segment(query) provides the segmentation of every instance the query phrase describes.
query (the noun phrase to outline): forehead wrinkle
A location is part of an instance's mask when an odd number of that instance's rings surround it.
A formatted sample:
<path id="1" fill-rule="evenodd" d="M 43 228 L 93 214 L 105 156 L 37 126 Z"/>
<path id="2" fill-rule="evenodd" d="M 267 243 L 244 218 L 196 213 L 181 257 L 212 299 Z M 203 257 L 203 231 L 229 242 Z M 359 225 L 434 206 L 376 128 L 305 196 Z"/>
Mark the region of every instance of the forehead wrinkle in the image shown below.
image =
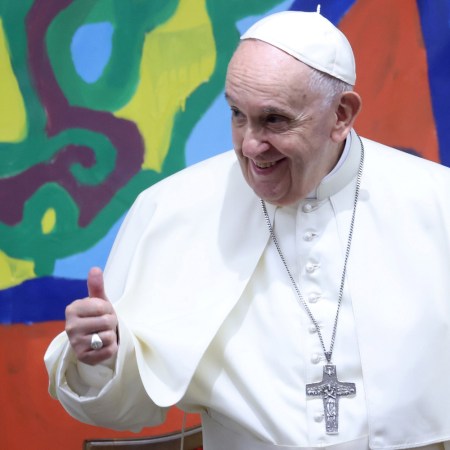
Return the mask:
<path id="1" fill-rule="evenodd" d="M 292 109 L 290 108 L 280 107 L 273 105 L 269 105 L 267 106 L 263 106 L 262 111 L 266 114 L 271 115 L 269 114 L 281 115 L 292 114 Z"/>
<path id="2" fill-rule="evenodd" d="M 307 78 L 311 69 L 304 64 L 276 49 L 271 49 L 270 45 L 265 44 L 256 46 L 248 45 L 240 48 L 233 57 L 228 68 L 225 89 L 225 97 L 228 102 L 237 105 L 248 106 L 246 102 L 250 101 L 249 105 L 259 110 L 261 114 L 277 114 L 286 116 L 295 121 L 304 121 L 308 115 L 304 111 L 308 109 L 311 99 L 307 87 Z"/>
<path id="3" fill-rule="evenodd" d="M 246 96 L 252 99 L 259 99 L 265 111 L 269 113 L 280 113 L 292 112 L 306 104 L 309 96 L 302 87 L 292 83 L 286 84 L 286 79 L 271 78 L 269 81 L 255 74 L 251 77 L 236 73 L 229 73 L 227 79 L 225 93 L 225 99 L 228 101 L 237 102 L 241 100 Z"/>
<path id="4" fill-rule="evenodd" d="M 228 77 L 225 90 L 225 99 L 230 103 L 241 103 L 247 99 L 258 102 L 260 110 L 266 113 L 273 113 L 277 114 L 290 113 L 292 116 L 296 105 L 290 104 L 294 97 L 298 97 L 294 89 L 291 96 L 286 94 L 286 86 L 276 82 L 266 82 L 255 76 L 253 81 L 245 77 L 241 77 L 233 75 Z"/>
<path id="5" fill-rule="evenodd" d="M 278 80 L 282 85 L 286 72 L 293 72 L 302 71 L 306 68 L 311 70 L 307 65 L 282 50 L 267 43 L 260 41 L 251 39 L 251 40 L 242 41 L 232 57 L 228 66 L 228 71 L 227 75 L 233 74 L 233 76 L 244 77 L 250 80 L 255 78 L 264 83 L 267 78 L 270 83 Z"/>

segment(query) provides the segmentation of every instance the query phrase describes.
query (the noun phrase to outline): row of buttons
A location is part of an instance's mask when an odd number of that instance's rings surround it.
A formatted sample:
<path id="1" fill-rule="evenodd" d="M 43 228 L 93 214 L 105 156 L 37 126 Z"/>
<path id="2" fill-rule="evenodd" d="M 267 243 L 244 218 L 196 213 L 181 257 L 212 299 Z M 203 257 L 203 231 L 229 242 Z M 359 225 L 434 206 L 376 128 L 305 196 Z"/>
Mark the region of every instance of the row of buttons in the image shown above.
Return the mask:
<path id="1" fill-rule="evenodd" d="M 305 213 L 310 213 L 316 210 L 320 205 L 318 202 L 306 202 L 302 207 L 302 211 Z M 310 358 L 312 364 L 318 364 L 325 361 L 325 357 L 319 353 L 313 353 Z M 308 231 L 303 234 L 303 241 L 310 242 L 317 238 L 318 234 L 312 231 Z M 305 267 L 306 272 L 310 274 L 314 273 L 320 266 L 318 263 L 308 262 Z M 308 302 L 312 304 L 317 302 L 321 297 L 320 293 L 314 292 L 308 295 L 307 298 Z M 315 422 L 319 423 L 324 420 L 324 412 L 317 411 L 313 417 Z M 312 324 L 309 327 L 309 332 L 312 334 L 317 332 L 316 326 Z"/>

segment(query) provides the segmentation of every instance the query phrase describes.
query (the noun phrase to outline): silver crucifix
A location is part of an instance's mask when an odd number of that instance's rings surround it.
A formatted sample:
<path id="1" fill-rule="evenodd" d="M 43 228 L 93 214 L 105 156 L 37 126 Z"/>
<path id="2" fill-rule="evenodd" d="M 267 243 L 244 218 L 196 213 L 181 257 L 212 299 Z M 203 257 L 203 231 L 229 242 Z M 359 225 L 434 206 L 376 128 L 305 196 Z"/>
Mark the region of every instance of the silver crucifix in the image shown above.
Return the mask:
<path id="1" fill-rule="evenodd" d="M 338 434 L 339 397 L 344 396 L 352 395 L 356 393 L 355 383 L 343 382 L 338 381 L 336 371 L 336 366 L 329 364 L 323 366 L 323 378 L 321 382 L 306 384 L 306 396 L 321 396 L 323 400 L 326 429 L 326 434 Z"/>

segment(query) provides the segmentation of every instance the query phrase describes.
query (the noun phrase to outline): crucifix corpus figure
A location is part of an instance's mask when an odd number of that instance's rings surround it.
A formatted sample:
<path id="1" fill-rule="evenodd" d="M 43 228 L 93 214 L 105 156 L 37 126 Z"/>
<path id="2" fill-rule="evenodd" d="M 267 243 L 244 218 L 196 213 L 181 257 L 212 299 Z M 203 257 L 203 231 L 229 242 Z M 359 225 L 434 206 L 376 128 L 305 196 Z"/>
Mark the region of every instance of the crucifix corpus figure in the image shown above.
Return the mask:
<path id="1" fill-rule="evenodd" d="M 323 400 L 326 428 L 326 434 L 338 434 L 339 397 L 344 396 L 354 395 L 356 391 L 355 383 L 345 382 L 340 382 L 337 378 L 336 369 L 335 365 L 328 364 L 323 367 L 323 378 L 321 382 L 306 384 L 306 395 L 314 397 L 317 396 L 321 396 Z"/>

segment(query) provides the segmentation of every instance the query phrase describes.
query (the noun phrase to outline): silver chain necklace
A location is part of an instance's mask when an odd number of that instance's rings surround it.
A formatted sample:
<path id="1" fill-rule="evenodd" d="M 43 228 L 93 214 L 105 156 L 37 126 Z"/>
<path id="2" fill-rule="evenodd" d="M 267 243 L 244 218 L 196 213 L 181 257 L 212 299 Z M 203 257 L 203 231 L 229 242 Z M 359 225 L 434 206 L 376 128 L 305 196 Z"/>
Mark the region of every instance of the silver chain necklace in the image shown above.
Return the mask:
<path id="1" fill-rule="evenodd" d="M 303 297 L 298 285 L 293 277 L 280 246 L 269 217 L 264 200 L 260 200 L 265 219 L 273 242 L 275 246 L 300 303 L 303 306 L 315 328 L 325 357 L 327 361 L 323 368 L 323 378 L 321 382 L 308 384 L 306 386 L 306 396 L 322 397 L 324 405 L 326 432 L 328 434 L 338 434 L 338 415 L 339 397 L 351 395 L 356 393 L 356 388 L 354 383 L 346 383 L 338 381 L 336 371 L 336 366 L 331 363 L 335 341 L 339 315 L 342 302 L 348 261 L 350 253 L 355 221 L 357 204 L 359 198 L 360 188 L 364 162 L 364 147 L 362 142 L 358 135 L 361 147 L 361 154 L 356 182 L 352 216 L 351 220 L 340 285 L 337 308 L 333 328 L 329 350 L 327 351 L 319 325 Z"/>

